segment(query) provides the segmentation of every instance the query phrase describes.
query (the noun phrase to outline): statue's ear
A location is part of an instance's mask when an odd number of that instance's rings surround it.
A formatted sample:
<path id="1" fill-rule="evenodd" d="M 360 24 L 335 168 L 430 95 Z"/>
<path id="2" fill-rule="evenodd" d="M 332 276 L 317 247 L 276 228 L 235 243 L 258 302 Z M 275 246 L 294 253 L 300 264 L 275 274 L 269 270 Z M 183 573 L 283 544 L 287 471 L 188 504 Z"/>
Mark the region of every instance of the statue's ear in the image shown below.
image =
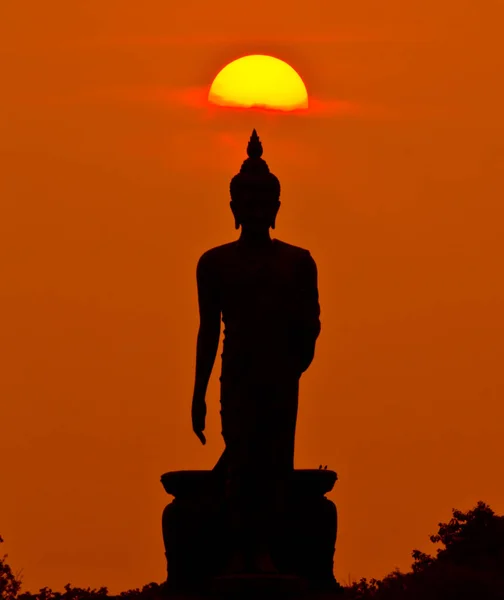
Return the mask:
<path id="1" fill-rule="evenodd" d="M 276 222 L 276 218 L 278 211 L 280 207 L 280 201 L 277 201 L 277 205 L 274 211 L 274 214 L 272 218 L 271 225 L 270 225 L 272 229 L 275 229 Z"/>
<path id="2" fill-rule="evenodd" d="M 240 223 L 235 211 L 236 208 L 235 203 L 232 199 L 230 202 L 230 207 L 232 212 L 233 212 L 235 223 L 235 229 L 239 229 L 240 225 Z"/>

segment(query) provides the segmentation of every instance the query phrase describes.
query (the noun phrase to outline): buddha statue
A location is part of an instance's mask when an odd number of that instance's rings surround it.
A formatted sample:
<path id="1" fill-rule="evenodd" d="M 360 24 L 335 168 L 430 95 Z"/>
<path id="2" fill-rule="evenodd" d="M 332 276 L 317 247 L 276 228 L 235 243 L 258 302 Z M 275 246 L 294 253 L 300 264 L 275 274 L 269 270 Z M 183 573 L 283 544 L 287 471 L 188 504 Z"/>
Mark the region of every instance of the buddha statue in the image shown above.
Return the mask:
<path id="1" fill-rule="evenodd" d="M 197 340 L 196 374 L 192 404 L 193 431 L 205 445 L 206 390 L 218 350 L 222 320 L 224 332 L 220 386 L 221 423 L 225 449 L 214 470 L 224 475 L 227 485 L 227 501 L 235 535 L 227 572 L 275 572 L 276 568 L 269 551 L 268 537 L 282 509 L 287 481 L 294 468 L 294 446 L 300 378 L 312 362 L 321 326 L 316 263 L 308 250 L 271 237 L 270 230 L 274 230 L 280 205 L 280 183 L 262 157 L 262 144 L 254 128 L 247 149 L 248 157 L 230 183 L 230 205 L 236 229 L 241 229 L 238 239 L 206 251 L 199 259 L 196 271 L 200 322 Z"/>

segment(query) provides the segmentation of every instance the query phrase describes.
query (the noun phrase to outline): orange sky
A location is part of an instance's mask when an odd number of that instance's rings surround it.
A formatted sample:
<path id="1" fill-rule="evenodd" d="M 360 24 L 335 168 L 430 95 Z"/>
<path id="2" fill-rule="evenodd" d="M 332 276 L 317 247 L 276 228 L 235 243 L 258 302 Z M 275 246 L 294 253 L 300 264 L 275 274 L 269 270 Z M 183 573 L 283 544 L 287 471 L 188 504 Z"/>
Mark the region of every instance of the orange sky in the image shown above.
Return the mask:
<path id="1" fill-rule="evenodd" d="M 335 570 L 337 578 L 381 577 L 397 566 L 407 570 L 412 549 L 432 550 L 428 537 L 455 507 L 468 510 L 481 498 L 500 514 L 504 512 L 503 462 L 504 374 L 498 358 L 504 354 L 504 183 L 503 50 L 500 30 L 504 8 L 497 0 L 473 2 L 438 0 L 338 2 L 257 1 L 252 11 L 240 2 L 185 0 L 179 7 L 162 0 L 29 1 L 0 3 L 0 256 L 2 336 L 0 348 L 1 454 L 0 532 L 14 570 L 23 569 L 25 588 L 104 585 L 117 592 L 165 578 L 160 516 L 169 499 L 158 480 L 168 470 L 212 468 L 223 447 L 219 419 L 217 363 L 208 396 L 207 445 L 203 448 L 191 431 L 190 414 L 198 316 L 194 267 L 201 252 L 236 237 L 228 201 L 228 182 L 240 167 L 252 127 L 256 127 L 264 145 L 264 157 L 282 184 L 282 203 L 275 236 L 310 249 L 319 266 L 322 330 L 314 363 L 302 379 L 296 450 L 297 468 L 316 468 L 322 462 L 338 472 L 339 480 L 330 496 L 338 505 L 340 521 Z M 226 63 L 247 53 L 273 54 L 299 71 L 319 109 L 303 117 L 205 108 L 193 101 Z"/>

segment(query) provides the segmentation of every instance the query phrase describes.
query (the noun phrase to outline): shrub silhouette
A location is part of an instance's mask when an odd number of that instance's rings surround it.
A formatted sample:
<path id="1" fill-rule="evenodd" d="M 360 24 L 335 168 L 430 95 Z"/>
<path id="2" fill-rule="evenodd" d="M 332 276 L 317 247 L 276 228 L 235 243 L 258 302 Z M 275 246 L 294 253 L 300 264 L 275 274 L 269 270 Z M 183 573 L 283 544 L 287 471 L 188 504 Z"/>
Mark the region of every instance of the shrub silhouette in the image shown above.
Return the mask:
<path id="1" fill-rule="evenodd" d="M 480 501 L 474 508 L 466 513 L 453 509 L 453 518 L 447 523 L 439 523 L 438 534 L 430 536 L 431 542 L 444 544 L 444 548 L 438 548 L 436 558 L 415 549 L 412 554 L 414 560 L 411 572 L 403 573 L 396 569 L 382 580 L 362 578 L 359 582 L 354 582 L 345 592 L 346 598 L 358 600 L 430 600 L 504 600 L 504 517 L 495 515 L 488 505 Z"/>
<path id="2" fill-rule="evenodd" d="M 0 558 L 0 598 L 3 600 L 10 600 L 16 597 L 21 587 L 21 579 L 13 574 L 11 567 L 6 561 L 7 555 Z M 0 535 L 0 544 L 4 542 L 3 538 Z"/>
<path id="3" fill-rule="evenodd" d="M 160 600 L 164 595 L 165 584 L 150 583 L 146 585 L 141 589 L 132 589 L 115 596 L 109 596 L 107 587 L 102 587 L 98 589 L 72 587 L 69 583 L 64 586 L 64 592 L 56 592 L 47 587 L 42 588 L 36 593 L 26 592 L 20 593 L 22 582 L 20 575 L 14 575 L 10 566 L 6 561 L 7 555 L 4 555 L 0 560 L 0 600 L 106 600 Z M 0 543 L 5 542 L 0 535 Z"/>
<path id="4" fill-rule="evenodd" d="M 438 533 L 429 537 L 432 543 L 440 543 L 443 547 L 438 549 L 435 557 L 415 549 L 412 553 L 413 561 L 410 572 L 404 573 L 396 569 L 381 580 L 364 578 L 344 588 L 343 599 L 353 600 L 504 600 L 504 516 L 498 516 L 481 500 L 474 508 L 466 513 L 453 509 L 453 518 L 447 523 L 439 523 Z M 64 592 L 54 592 L 46 586 L 34 594 L 29 592 L 20 593 L 22 582 L 20 576 L 14 575 L 4 556 L 0 560 L 0 600 L 160 600 L 165 596 L 166 584 L 149 583 L 141 589 L 132 589 L 111 597 L 106 587 L 96 589 L 72 587 L 69 583 L 64 586 Z"/>

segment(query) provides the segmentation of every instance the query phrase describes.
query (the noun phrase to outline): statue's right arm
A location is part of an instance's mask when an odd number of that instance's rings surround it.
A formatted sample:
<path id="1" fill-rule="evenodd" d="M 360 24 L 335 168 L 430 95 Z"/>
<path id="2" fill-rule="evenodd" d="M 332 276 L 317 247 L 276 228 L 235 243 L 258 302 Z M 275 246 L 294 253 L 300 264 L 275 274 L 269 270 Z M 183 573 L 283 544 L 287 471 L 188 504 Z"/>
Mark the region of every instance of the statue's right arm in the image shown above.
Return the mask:
<path id="1" fill-rule="evenodd" d="M 197 264 L 197 282 L 200 322 L 197 340 L 195 384 L 193 402 L 204 402 L 208 384 L 217 353 L 220 335 L 221 311 L 218 287 L 217 274 L 210 254 L 204 253 Z"/>

